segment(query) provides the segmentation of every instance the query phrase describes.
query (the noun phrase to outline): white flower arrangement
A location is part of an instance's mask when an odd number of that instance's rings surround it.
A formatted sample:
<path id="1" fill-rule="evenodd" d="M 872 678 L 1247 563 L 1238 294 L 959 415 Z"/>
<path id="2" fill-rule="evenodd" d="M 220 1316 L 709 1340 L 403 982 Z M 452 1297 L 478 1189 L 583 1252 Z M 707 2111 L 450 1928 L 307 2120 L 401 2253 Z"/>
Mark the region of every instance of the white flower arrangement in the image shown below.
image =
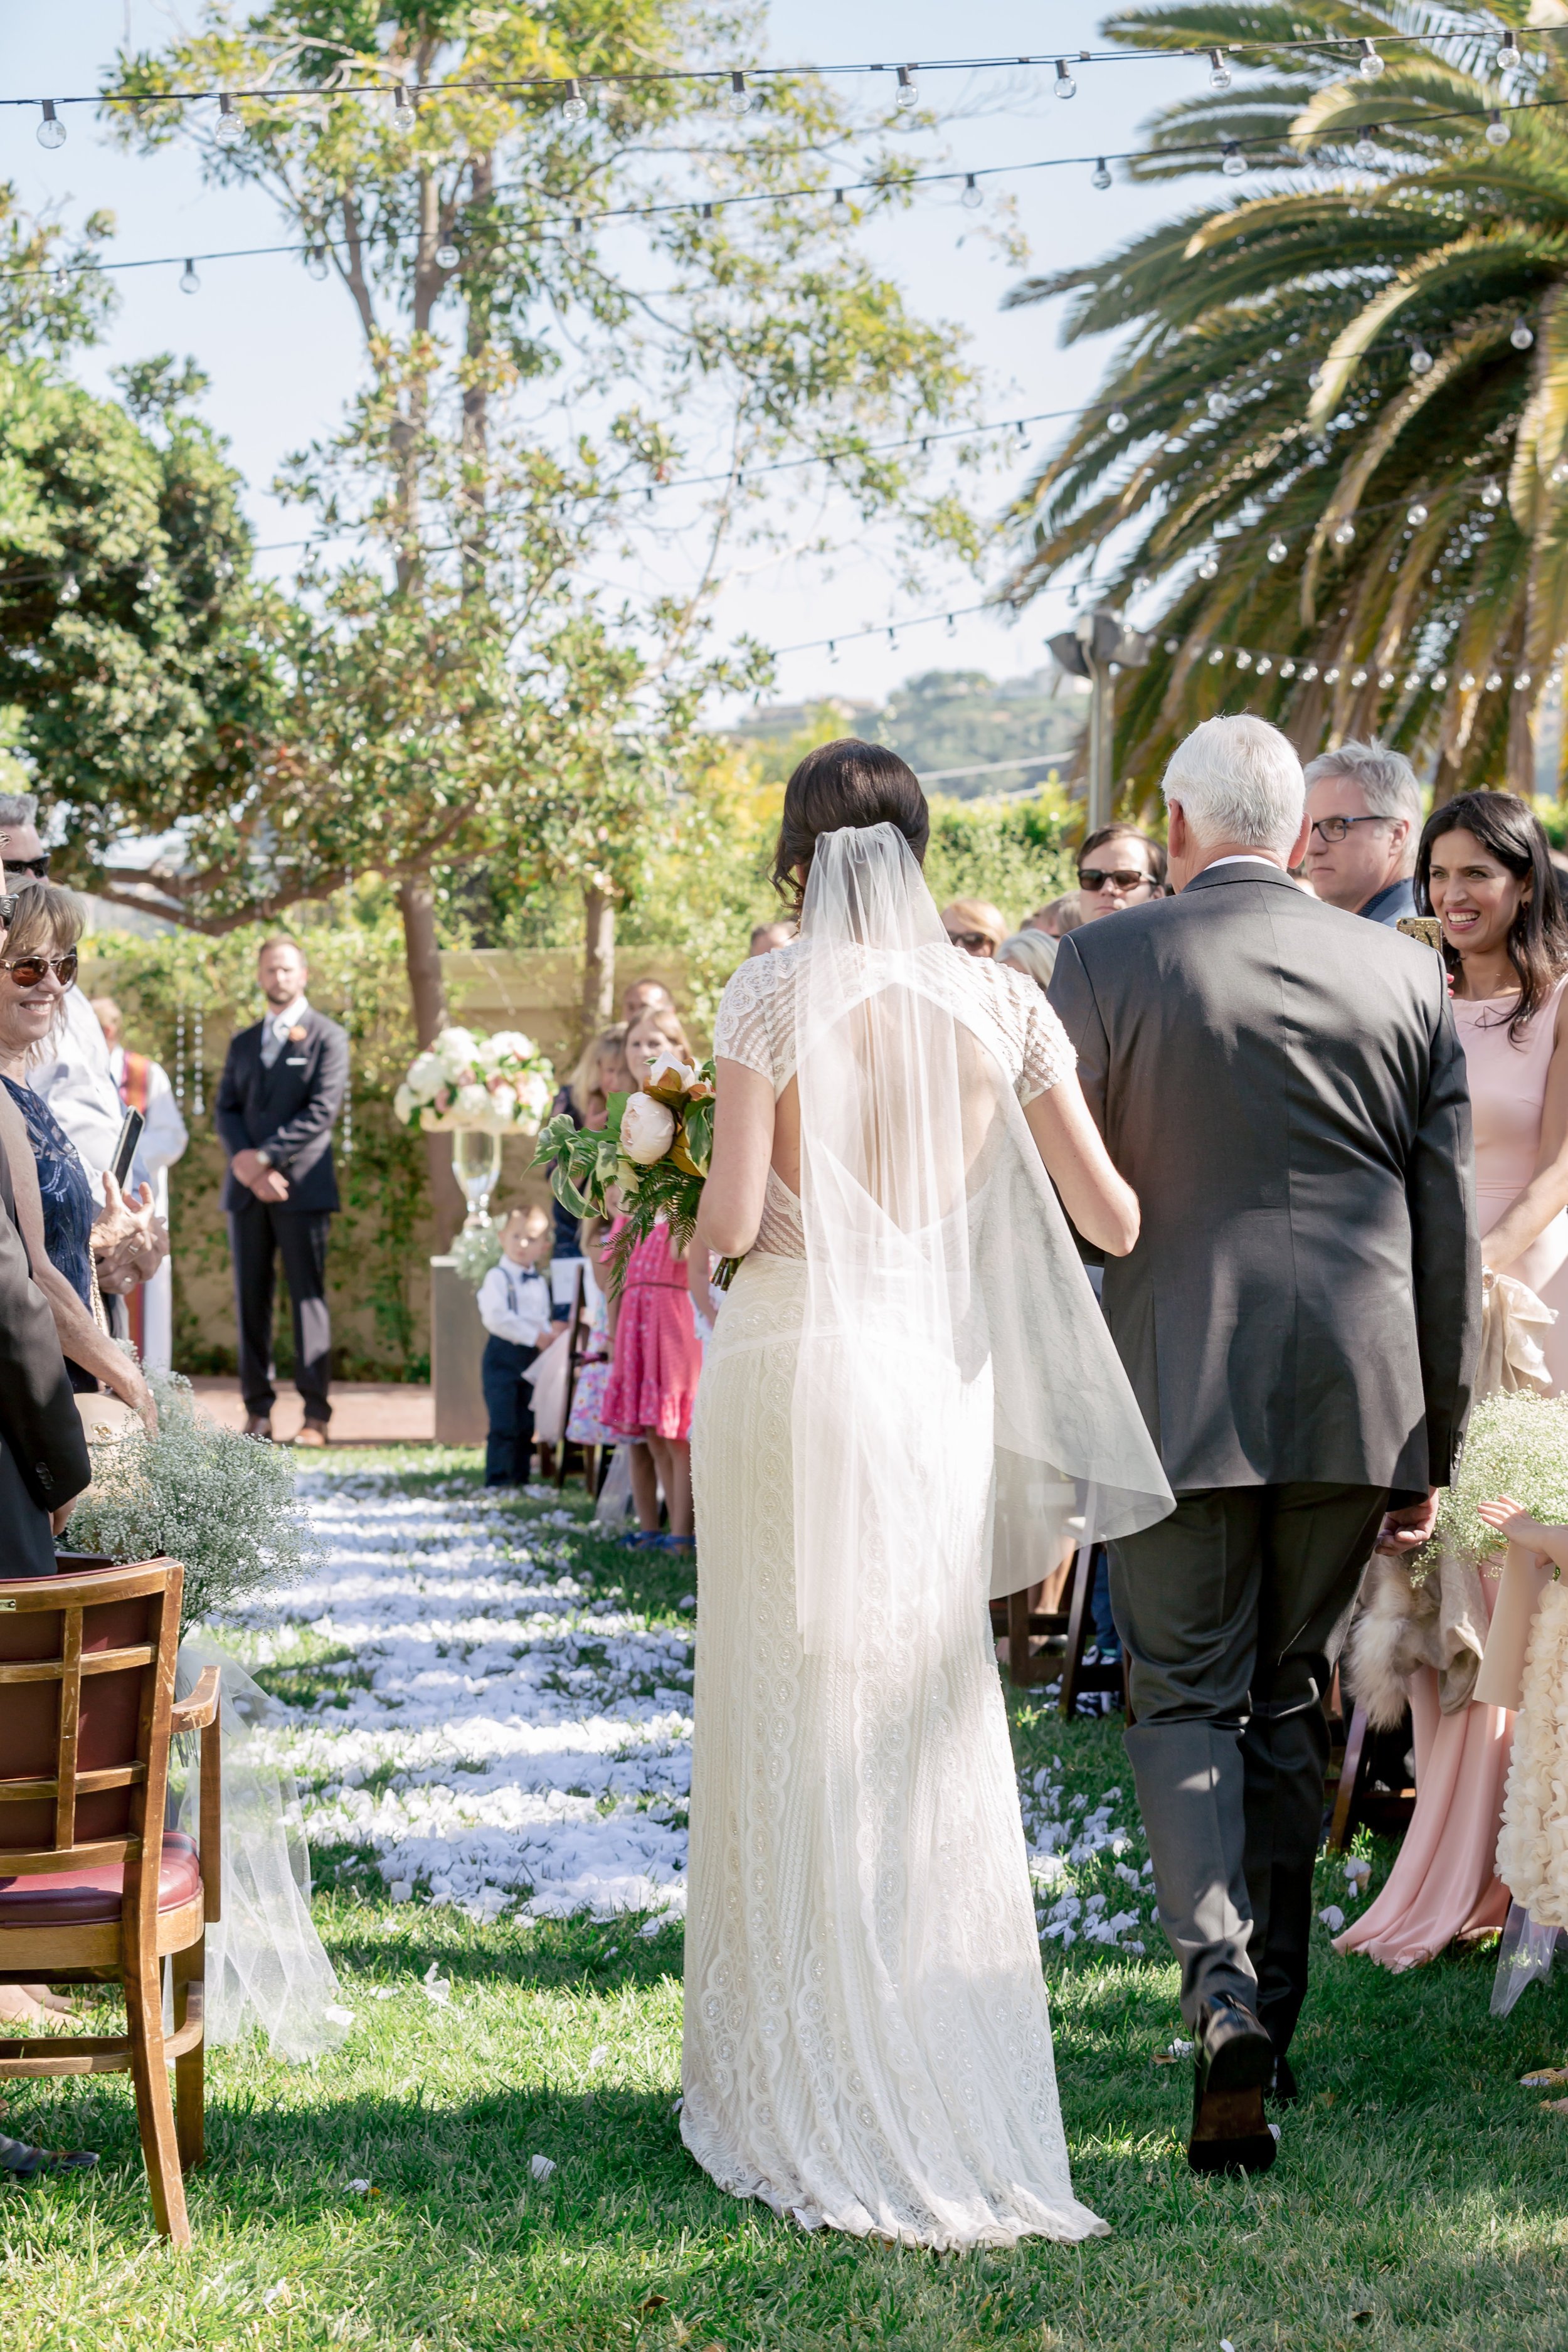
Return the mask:
<path id="1" fill-rule="evenodd" d="M 448 1027 L 415 1059 L 395 1097 L 395 1113 L 400 1123 L 429 1131 L 537 1129 L 548 1110 L 554 1087 L 552 1069 L 534 1042 L 522 1033 L 503 1031 L 481 1037 L 464 1028 Z"/>
<path id="2" fill-rule="evenodd" d="M 1540 1521 L 1552 1525 L 1568 1524 L 1568 1397 L 1546 1399 L 1529 1390 L 1495 1391 L 1477 1403 L 1469 1419 L 1461 1458 L 1452 1485 L 1442 1495 L 1435 1537 L 1408 1564 L 1416 1580 L 1436 1565 L 1443 1551 L 1478 1566 L 1504 1549 L 1506 1539 L 1479 1517 L 1477 1506 L 1507 1494 Z"/>
<path id="3" fill-rule="evenodd" d="M 285 1449 L 219 1426 L 199 1412 L 190 1382 L 180 1375 L 148 1371 L 159 1414 L 158 1433 L 151 1438 L 138 1421 L 121 1437 L 90 1447 L 94 1480 L 73 1514 L 64 1541 L 72 1551 L 98 1552 L 122 1563 L 167 1555 L 184 1568 L 183 1617 L 191 1625 L 275 1585 L 296 1581 L 321 1563 L 321 1551 L 295 1498 L 294 1463 Z"/>

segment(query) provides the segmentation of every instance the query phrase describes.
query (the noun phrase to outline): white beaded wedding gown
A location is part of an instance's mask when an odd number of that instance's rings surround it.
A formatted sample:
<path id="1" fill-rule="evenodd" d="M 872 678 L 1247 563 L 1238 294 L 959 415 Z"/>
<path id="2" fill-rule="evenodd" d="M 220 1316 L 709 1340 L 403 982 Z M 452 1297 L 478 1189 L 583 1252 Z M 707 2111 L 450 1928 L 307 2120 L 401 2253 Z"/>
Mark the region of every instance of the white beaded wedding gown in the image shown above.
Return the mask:
<path id="1" fill-rule="evenodd" d="M 1116 1534 L 1163 1516 L 1171 1497 L 1018 1107 L 1072 1068 L 1071 1046 L 1032 981 L 952 949 L 906 844 L 884 825 L 819 837 L 798 942 L 743 965 L 726 988 L 714 1036 L 719 1063 L 738 1062 L 801 1094 L 802 1197 L 770 1172 L 762 1228 L 722 1306 L 706 1357 L 692 1435 L 700 1562 L 681 2127 L 687 2148 L 721 2186 L 799 2221 L 938 2248 L 1098 2234 L 1107 2226 L 1073 2197 L 1012 1754 L 986 1607 L 994 1549 L 1004 1590 L 1029 1580 L 1071 1525 Z M 996 1528 L 1022 1508 L 1036 1542 Z"/>

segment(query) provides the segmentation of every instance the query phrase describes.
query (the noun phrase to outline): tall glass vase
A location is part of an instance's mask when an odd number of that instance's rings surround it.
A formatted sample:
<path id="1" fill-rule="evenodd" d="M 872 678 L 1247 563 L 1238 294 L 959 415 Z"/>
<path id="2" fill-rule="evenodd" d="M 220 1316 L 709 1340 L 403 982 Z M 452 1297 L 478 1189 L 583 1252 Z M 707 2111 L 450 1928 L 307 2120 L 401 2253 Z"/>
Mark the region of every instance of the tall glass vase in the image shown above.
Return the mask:
<path id="1" fill-rule="evenodd" d="M 488 1205 L 499 1181 L 501 1164 L 501 1139 L 499 1132 L 464 1128 L 453 1133 L 453 1169 L 469 1206 L 463 1231 L 477 1230 L 489 1224 Z"/>

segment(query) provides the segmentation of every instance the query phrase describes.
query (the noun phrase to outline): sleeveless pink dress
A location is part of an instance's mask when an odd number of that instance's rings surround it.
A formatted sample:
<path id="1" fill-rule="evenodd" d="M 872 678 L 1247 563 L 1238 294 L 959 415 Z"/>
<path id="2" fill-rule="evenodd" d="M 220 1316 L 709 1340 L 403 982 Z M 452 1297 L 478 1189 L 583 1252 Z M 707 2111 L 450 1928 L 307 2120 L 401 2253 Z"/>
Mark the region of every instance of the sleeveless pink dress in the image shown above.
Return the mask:
<path id="1" fill-rule="evenodd" d="M 682 1442 L 689 1438 L 702 1356 L 687 1287 L 687 1265 L 674 1255 L 668 1227 L 661 1223 L 631 1254 L 619 1307 L 611 1371 L 601 1408 L 605 1423 L 624 1435 L 658 1437 Z"/>
<path id="2" fill-rule="evenodd" d="M 1457 1937 L 1475 1937 L 1503 1927 L 1510 1898 L 1494 1866 L 1514 1726 L 1510 1711 L 1473 1704 L 1447 1716 L 1439 1711 L 1436 1673 L 1423 1666 L 1409 1683 L 1418 1801 L 1395 1865 L 1375 1901 L 1335 1944 L 1341 1952 L 1359 1951 L 1396 1970 L 1426 1961 Z M 1472 1110 L 1479 1231 L 1487 1234 L 1534 1175 L 1558 1010 L 1568 977 L 1558 982 L 1513 1045 L 1507 1030 L 1514 997 L 1478 1002 L 1455 998 L 1452 1008 L 1465 1053 Z M 1542 1340 L 1556 1393 L 1568 1385 L 1568 1212 L 1562 1213 L 1512 1265 L 1499 1270 L 1526 1283 L 1560 1318 Z M 1488 1611 L 1496 1601 L 1497 1582 L 1481 1578 Z"/>

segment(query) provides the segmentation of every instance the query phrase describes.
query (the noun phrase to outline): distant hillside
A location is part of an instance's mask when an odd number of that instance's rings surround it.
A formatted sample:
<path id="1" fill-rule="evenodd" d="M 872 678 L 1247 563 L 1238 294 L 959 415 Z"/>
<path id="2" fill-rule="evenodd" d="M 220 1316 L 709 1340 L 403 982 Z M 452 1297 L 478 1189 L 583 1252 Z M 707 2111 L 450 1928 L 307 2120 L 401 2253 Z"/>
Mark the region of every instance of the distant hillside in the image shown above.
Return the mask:
<path id="1" fill-rule="evenodd" d="M 931 789 L 960 798 L 1010 794 L 1043 783 L 1067 768 L 1082 731 L 1088 694 L 1078 683 L 1045 671 L 999 683 L 979 670 L 931 670 L 901 685 L 883 706 L 842 698 L 758 708 L 731 731 L 769 752 L 798 752 L 830 725 L 888 744 L 900 754 Z"/>

